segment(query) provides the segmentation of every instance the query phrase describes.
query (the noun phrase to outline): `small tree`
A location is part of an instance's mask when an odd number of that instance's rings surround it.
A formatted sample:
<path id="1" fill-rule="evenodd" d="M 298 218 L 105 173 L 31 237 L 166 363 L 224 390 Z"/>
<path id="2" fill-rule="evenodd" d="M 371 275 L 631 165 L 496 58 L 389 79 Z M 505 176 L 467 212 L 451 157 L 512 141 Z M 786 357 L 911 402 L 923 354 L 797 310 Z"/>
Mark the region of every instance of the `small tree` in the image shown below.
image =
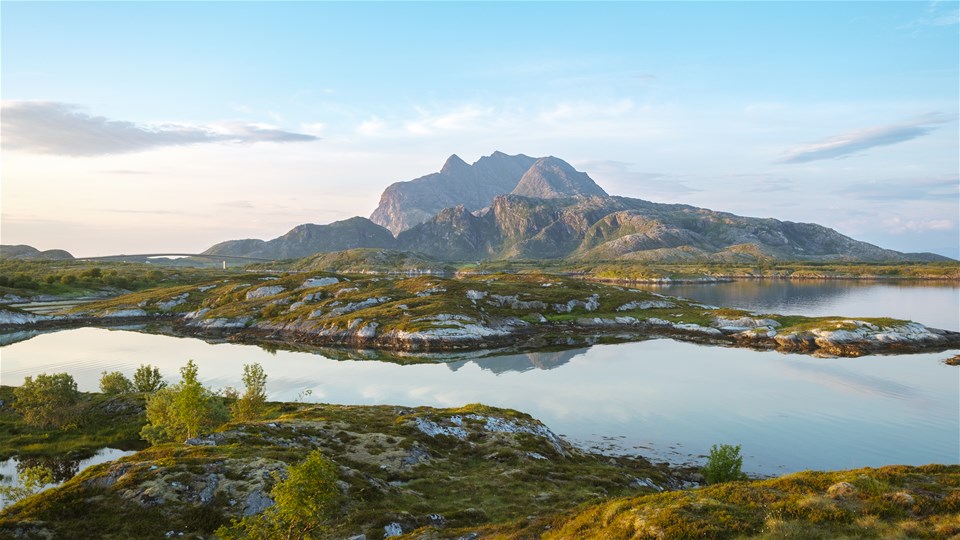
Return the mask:
<path id="1" fill-rule="evenodd" d="M 9 502 L 14 503 L 31 496 L 37 493 L 47 485 L 55 482 L 53 474 L 49 468 L 42 466 L 35 466 L 26 468 L 19 473 L 19 485 L 7 486 L 0 485 L 0 498 Z"/>
<path id="2" fill-rule="evenodd" d="M 66 373 L 60 373 L 52 375 L 40 374 L 34 379 L 30 377 L 25 377 L 23 385 L 14 389 L 14 396 L 16 400 L 15 409 L 19 411 L 26 423 L 43 428 L 52 427 L 61 428 L 73 422 L 79 414 L 79 405 L 80 395 L 73 377 Z"/>
<path id="3" fill-rule="evenodd" d="M 174 387 L 161 389 L 148 398 L 146 407 L 147 425 L 143 427 L 140 433 L 143 438 L 153 444 L 170 441 L 182 441 L 218 427 L 229 419 L 229 414 L 221 398 L 204 387 L 197 378 L 198 369 L 191 359 L 181 370 L 182 381 Z"/>
<path id="4" fill-rule="evenodd" d="M 723 444 L 721 445 L 712 445 L 707 463 L 701 471 L 707 484 L 713 484 L 745 479 L 746 475 L 741 471 L 743 458 L 740 454 L 741 445 L 734 446 Z"/>
<path id="5" fill-rule="evenodd" d="M 101 373 L 100 386 L 101 392 L 107 394 L 124 394 L 133 392 L 134 387 L 132 382 L 119 371 L 109 372 L 104 371 Z"/>
<path id="6" fill-rule="evenodd" d="M 158 367 L 145 364 L 141 364 L 134 374 L 133 383 L 134 390 L 137 392 L 152 393 L 166 387 L 166 383 L 162 378 Z"/>
<path id="7" fill-rule="evenodd" d="M 231 527 L 221 526 L 215 534 L 223 540 L 273 538 L 297 539 L 310 537 L 324 530 L 326 521 L 330 519 L 337 508 L 339 494 L 336 465 L 324 457 L 320 451 L 314 449 L 304 461 L 289 468 L 286 480 L 281 478 L 279 474 L 273 473 L 277 482 L 270 494 L 276 503 L 260 514 L 233 521 Z"/>
<path id="8" fill-rule="evenodd" d="M 244 364 L 244 373 L 242 379 L 245 386 L 245 393 L 231 406 L 231 411 L 235 420 L 244 421 L 254 420 L 260 417 L 265 410 L 266 396 L 266 384 L 267 376 L 259 363 Z"/>

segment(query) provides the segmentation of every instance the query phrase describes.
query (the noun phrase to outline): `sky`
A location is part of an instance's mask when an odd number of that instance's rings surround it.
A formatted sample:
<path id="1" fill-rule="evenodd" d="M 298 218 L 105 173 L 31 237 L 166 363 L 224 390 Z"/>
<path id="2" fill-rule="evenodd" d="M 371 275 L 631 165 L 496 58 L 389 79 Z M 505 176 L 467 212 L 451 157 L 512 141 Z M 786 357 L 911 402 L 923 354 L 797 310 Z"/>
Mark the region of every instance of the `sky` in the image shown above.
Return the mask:
<path id="1" fill-rule="evenodd" d="M 498 3 L 4 2 L 0 6 L 0 242 L 70 250 L 76 256 L 164 252 L 197 252 L 226 239 L 277 237 L 300 223 L 327 223 L 357 215 L 369 217 L 386 185 L 436 172 L 454 152 L 469 163 L 494 152 L 560 157 L 588 174 L 610 194 L 699 206 L 742 215 L 821 224 L 885 248 L 960 256 L 959 2 L 748 2 Z"/>

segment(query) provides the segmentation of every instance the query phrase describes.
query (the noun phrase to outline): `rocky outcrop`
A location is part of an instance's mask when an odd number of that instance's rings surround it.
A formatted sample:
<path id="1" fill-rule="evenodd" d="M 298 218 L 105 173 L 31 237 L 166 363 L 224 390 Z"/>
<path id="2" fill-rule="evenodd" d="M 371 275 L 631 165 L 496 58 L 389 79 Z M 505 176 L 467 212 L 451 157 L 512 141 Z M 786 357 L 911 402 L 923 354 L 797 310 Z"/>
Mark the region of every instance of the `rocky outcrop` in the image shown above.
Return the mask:
<path id="1" fill-rule="evenodd" d="M 395 234 L 430 219 L 443 209 L 462 205 L 471 212 L 489 206 L 495 196 L 512 192 L 522 177 L 534 163 L 536 159 L 521 154 L 512 156 L 495 151 L 492 155 L 483 157 L 470 166 L 455 154 L 449 157 L 441 171 L 409 181 L 390 184 L 382 194 L 379 205 L 370 217 L 373 222 L 383 226 Z"/>
<path id="2" fill-rule="evenodd" d="M 215 245 L 203 253 L 281 259 L 352 250 L 345 255 L 315 261 L 314 268 L 334 270 L 377 268 L 392 260 L 417 271 L 443 266 L 435 261 L 463 261 L 542 258 L 587 261 L 619 260 L 673 262 L 703 261 L 736 263 L 763 260 L 899 262 L 910 261 L 944 261 L 950 259 L 929 253 L 903 253 L 860 242 L 820 225 L 742 216 L 684 205 L 654 203 L 639 199 L 610 196 L 588 176 L 556 157 L 534 158 L 497 152 L 469 165 L 453 154 L 438 173 L 388 186 L 370 220 L 355 218 L 326 225 L 301 224 L 282 237 L 271 240 L 234 240 Z"/>
<path id="3" fill-rule="evenodd" d="M 821 225 L 746 217 L 683 205 L 662 204 L 622 197 L 580 196 L 570 198 L 544 199 L 508 195 L 496 197 L 488 210 L 472 214 L 464 207 L 445 210 L 429 221 L 399 234 L 398 242 L 402 249 L 418 251 L 439 259 L 458 260 L 486 260 L 540 258 L 582 260 L 633 260 L 747 262 L 768 259 L 790 260 L 895 262 L 942 260 L 946 258 L 931 254 L 906 254 L 857 241 Z"/>
<path id="4" fill-rule="evenodd" d="M 592 196 L 607 197 L 607 193 L 599 186 L 585 173 L 577 171 L 563 160 L 551 156 L 538 159 L 523 176 L 511 194 L 521 196 L 544 199 L 562 198 L 578 196 Z"/>

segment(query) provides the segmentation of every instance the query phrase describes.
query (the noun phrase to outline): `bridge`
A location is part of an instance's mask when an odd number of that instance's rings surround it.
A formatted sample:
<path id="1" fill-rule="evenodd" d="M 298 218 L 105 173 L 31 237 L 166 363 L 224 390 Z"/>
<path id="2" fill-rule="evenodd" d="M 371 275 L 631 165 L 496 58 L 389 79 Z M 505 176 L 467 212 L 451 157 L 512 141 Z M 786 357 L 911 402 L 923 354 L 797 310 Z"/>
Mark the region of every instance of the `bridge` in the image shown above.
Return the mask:
<path id="1" fill-rule="evenodd" d="M 128 254 L 88 257 L 77 257 L 76 260 L 112 260 L 136 258 L 169 257 L 192 257 L 226 261 L 227 260 L 266 262 L 271 262 L 277 259 L 272 259 L 242 256 L 236 256 L 212 254 L 171 253 L 149 253 L 147 254 Z"/>

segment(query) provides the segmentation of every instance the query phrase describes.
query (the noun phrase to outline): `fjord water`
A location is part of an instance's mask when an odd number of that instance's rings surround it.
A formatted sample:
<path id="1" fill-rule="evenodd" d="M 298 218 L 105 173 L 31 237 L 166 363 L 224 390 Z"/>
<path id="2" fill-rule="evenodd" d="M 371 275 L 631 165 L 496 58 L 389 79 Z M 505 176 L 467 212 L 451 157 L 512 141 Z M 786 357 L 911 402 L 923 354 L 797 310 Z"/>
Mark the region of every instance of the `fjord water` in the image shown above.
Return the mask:
<path id="1" fill-rule="evenodd" d="M 813 316 L 886 317 L 911 320 L 936 328 L 960 331 L 960 284 L 931 281 L 890 280 L 886 281 L 753 279 L 719 283 L 681 283 L 665 285 L 641 285 L 636 287 L 668 295 L 686 297 L 711 305 L 744 309 L 758 312 Z"/>
<path id="2" fill-rule="evenodd" d="M 679 463 L 691 461 L 715 443 L 742 444 L 747 471 L 770 474 L 806 469 L 832 469 L 891 464 L 953 463 L 960 460 L 960 401 L 957 368 L 944 365 L 941 360 L 958 352 L 835 359 L 689 344 L 663 339 L 558 352 L 529 353 L 437 363 L 406 365 L 375 361 L 337 361 L 306 352 L 269 351 L 250 345 L 221 344 L 120 330 L 85 328 L 44 334 L 2 348 L 2 383 L 17 385 L 29 374 L 71 372 L 82 390 L 96 391 L 101 371 L 121 370 L 129 377 L 140 363 L 157 364 L 168 381 L 178 381 L 178 368 L 194 358 L 204 383 L 212 388 L 239 387 L 243 363 L 259 362 L 267 372 L 269 399 L 318 401 L 347 404 L 383 404 L 455 407 L 477 402 L 525 411 L 574 442 Z"/>

